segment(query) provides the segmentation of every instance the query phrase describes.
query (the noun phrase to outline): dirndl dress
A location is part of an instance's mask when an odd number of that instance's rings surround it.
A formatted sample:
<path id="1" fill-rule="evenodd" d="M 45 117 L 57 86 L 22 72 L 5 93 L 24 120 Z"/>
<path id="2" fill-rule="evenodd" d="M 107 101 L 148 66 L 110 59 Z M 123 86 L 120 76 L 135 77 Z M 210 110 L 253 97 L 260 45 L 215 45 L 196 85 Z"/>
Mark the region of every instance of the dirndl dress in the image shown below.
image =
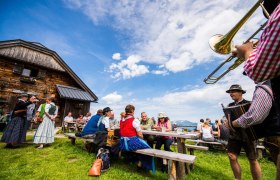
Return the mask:
<path id="1" fill-rule="evenodd" d="M 44 114 L 43 119 L 42 123 L 39 126 L 34 136 L 34 143 L 37 144 L 49 144 L 54 142 L 54 135 L 55 125 L 54 121 L 53 121 L 45 115 Z"/>
<path id="2" fill-rule="evenodd" d="M 140 138 L 136 136 L 132 136 L 134 137 L 121 137 L 120 144 L 119 146 L 120 150 L 127 151 L 135 151 L 139 149 L 144 149 L 151 148 L 147 143 L 147 142 Z M 146 170 L 152 170 L 153 173 L 155 173 L 154 157 L 152 157 L 145 155 L 139 155 L 138 157 L 142 164 L 142 167 Z"/>
<path id="3" fill-rule="evenodd" d="M 26 137 L 27 129 L 25 126 L 27 125 L 27 121 L 25 117 L 19 116 L 14 116 L 10 122 L 9 122 L 1 139 L 2 142 L 15 144 L 22 143 L 26 141 Z"/>

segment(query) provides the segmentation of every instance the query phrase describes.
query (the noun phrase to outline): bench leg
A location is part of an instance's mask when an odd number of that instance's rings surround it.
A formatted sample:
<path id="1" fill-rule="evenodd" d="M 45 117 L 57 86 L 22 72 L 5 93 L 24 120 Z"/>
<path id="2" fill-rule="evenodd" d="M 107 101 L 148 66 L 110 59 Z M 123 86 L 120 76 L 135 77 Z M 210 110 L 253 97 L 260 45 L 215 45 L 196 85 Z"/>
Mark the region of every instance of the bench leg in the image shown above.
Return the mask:
<path id="1" fill-rule="evenodd" d="M 188 148 L 188 150 L 190 153 L 190 155 L 194 155 L 194 149 L 192 148 Z M 190 170 L 193 170 L 194 166 L 194 164 L 190 164 L 189 166 Z"/>
<path id="2" fill-rule="evenodd" d="M 177 165 L 176 169 L 177 179 L 185 179 L 186 173 L 185 163 L 183 162 L 178 162 Z M 178 153 L 186 154 L 186 150 L 185 143 L 184 139 L 180 138 L 179 139 L 178 137 L 177 142 Z"/>
<path id="3" fill-rule="evenodd" d="M 71 142 L 74 146 L 75 144 L 75 140 L 77 139 L 73 138 L 68 137 L 70 138 L 68 139 L 71 139 Z"/>
<path id="4" fill-rule="evenodd" d="M 263 158 L 263 150 L 258 148 L 257 151 L 257 155 L 258 157 L 256 158 L 261 159 Z"/>
<path id="5" fill-rule="evenodd" d="M 176 166 L 174 161 L 170 160 L 168 162 L 168 180 L 176 180 Z"/>

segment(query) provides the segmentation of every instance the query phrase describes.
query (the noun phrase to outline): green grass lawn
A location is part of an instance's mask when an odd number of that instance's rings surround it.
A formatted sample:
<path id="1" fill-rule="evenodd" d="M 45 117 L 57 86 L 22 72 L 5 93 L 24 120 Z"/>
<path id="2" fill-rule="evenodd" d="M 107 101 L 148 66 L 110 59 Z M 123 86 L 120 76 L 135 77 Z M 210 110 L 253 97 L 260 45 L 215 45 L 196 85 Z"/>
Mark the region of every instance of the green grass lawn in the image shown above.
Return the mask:
<path id="1" fill-rule="evenodd" d="M 81 140 L 77 140 L 76 145 L 72 145 L 67 138 L 56 138 L 54 143 L 50 146 L 43 149 L 36 149 L 34 144 L 24 144 L 21 148 L 15 149 L 4 149 L 5 144 L 0 142 L 0 155 L 1 159 L 0 166 L 0 179 L 64 179 L 90 179 L 95 177 L 88 177 L 87 174 L 95 158 L 95 156 L 86 152 L 83 148 L 83 143 Z M 226 153 L 222 151 L 214 151 L 194 151 L 197 158 L 194 169 L 187 177 L 189 179 L 220 179 L 224 180 L 229 179 L 234 179 Z M 151 173 L 137 172 L 136 165 L 119 160 L 111 162 L 111 166 L 110 170 L 102 174 L 98 179 L 134 179 L 167 179 L 168 175 L 158 170 L 153 176 Z M 264 158 L 259 161 L 261 165 L 263 178 L 268 180 L 275 179 L 275 168 L 273 163 Z M 243 180 L 252 179 L 250 173 L 249 164 L 244 154 L 239 157 L 239 159 L 242 169 Z M 32 137 L 28 135 L 28 142 L 32 142 Z"/>

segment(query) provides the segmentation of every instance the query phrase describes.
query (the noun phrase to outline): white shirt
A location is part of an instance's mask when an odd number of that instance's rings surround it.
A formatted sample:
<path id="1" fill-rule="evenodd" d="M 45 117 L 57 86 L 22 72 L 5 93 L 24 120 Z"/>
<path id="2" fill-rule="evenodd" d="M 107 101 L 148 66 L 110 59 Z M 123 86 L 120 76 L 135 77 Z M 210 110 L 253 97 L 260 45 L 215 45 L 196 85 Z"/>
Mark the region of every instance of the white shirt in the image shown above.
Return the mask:
<path id="1" fill-rule="evenodd" d="M 104 124 L 106 129 L 110 127 L 110 122 L 109 124 L 110 120 L 109 117 L 106 116 L 106 117 L 103 116 L 101 117 L 100 118 L 97 125 L 99 128 L 100 123 Z"/>
<path id="2" fill-rule="evenodd" d="M 202 131 L 203 135 L 202 133 L 204 139 L 205 138 L 212 138 L 213 137 L 211 133 L 211 129 L 209 126 L 208 128 L 202 127 Z"/>
<path id="3" fill-rule="evenodd" d="M 136 118 L 135 118 L 132 123 L 132 125 L 136 130 L 137 132 L 141 131 L 141 129 L 140 120 Z M 124 117 L 121 121 L 125 121 Z"/>
<path id="4" fill-rule="evenodd" d="M 64 122 L 73 122 L 73 117 L 72 116 L 68 117 L 70 116 L 66 116 L 64 119 Z"/>
<path id="5" fill-rule="evenodd" d="M 201 131 L 202 123 L 200 122 L 198 123 L 197 124 L 197 131 Z"/>

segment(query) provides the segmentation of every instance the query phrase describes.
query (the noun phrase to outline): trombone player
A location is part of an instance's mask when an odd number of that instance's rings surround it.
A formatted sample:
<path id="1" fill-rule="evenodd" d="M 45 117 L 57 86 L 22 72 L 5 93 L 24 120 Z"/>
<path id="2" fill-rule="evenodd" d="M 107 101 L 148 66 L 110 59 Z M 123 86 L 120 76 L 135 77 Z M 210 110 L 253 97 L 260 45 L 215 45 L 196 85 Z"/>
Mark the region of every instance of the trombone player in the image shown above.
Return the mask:
<path id="1" fill-rule="evenodd" d="M 249 42 L 242 45 L 236 45 L 233 54 L 237 56 L 238 58 L 242 58 L 246 60 L 244 66 L 244 71 L 250 78 L 256 82 L 263 82 L 263 81 L 278 77 L 280 74 L 280 4 L 279 6 L 280 0 L 265 0 L 263 5 L 267 11 L 270 16 L 268 21 L 262 33 L 257 47 L 253 50 L 253 43 Z"/>

